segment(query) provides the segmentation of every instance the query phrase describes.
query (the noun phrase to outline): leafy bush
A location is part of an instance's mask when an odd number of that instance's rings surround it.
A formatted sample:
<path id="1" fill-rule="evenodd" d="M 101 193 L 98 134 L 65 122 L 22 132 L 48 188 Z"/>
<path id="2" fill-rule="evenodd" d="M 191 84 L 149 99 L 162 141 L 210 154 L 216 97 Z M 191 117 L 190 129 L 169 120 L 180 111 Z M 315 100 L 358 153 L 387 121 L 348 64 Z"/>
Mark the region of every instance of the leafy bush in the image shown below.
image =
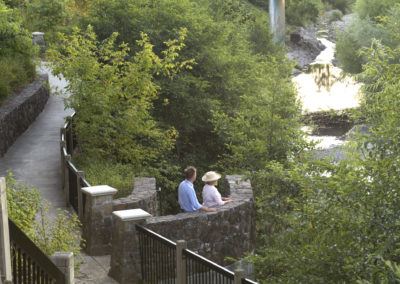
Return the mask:
<path id="1" fill-rule="evenodd" d="M 346 13 L 350 11 L 352 6 L 355 2 L 355 0 L 324 0 L 322 1 L 330 6 L 329 8 L 336 9 L 340 10 L 342 13 Z"/>
<path id="2" fill-rule="evenodd" d="M 16 181 L 11 172 L 9 172 L 6 177 L 7 195 L 7 202 L 9 218 L 13 220 L 15 224 L 29 236 L 32 237 L 34 234 L 34 223 L 35 217 L 41 205 L 40 195 L 37 189 L 31 188 L 23 184 Z"/>
<path id="3" fill-rule="evenodd" d="M 339 10 L 334 10 L 329 13 L 329 22 L 332 22 L 341 20 L 343 16 L 343 13 Z"/>
<path id="4" fill-rule="evenodd" d="M 133 167 L 128 164 L 120 164 L 105 160 L 95 160 L 97 159 L 84 160 L 78 156 L 77 164 L 79 168 L 85 169 L 85 177 L 91 185 L 108 185 L 118 190 L 118 192 L 114 198 L 124 197 L 130 195 L 133 189 L 134 178 L 135 172 Z"/>
<path id="5" fill-rule="evenodd" d="M 380 21 L 377 17 L 387 14 L 387 11 L 396 4 L 398 4 L 398 0 L 357 0 L 355 4 L 355 11 L 359 16 L 362 19 L 371 18 L 369 19 L 376 20 Z"/>
<path id="6" fill-rule="evenodd" d="M 288 24 L 299 26 L 303 26 L 316 21 L 319 15 L 323 8 L 321 0 L 286 0 L 286 20 Z"/>
<path id="7" fill-rule="evenodd" d="M 0 1 L 0 67 L 2 71 L 0 74 L 0 102 L 6 98 L 9 94 L 32 80 L 35 75 L 35 65 L 33 60 L 36 50 L 33 46 L 30 35 L 21 25 L 21 21 L 16 11 L 6 7 L 3 1 Z"/>
<path id="8" fill-rule="evenodd" d="M 385 33 L 371 21 L 368 19 L 362 19 L 356 18 L 348 28 L 343 32 L 338 35 L 338 39 L 336 47 L 337 57 L 344 71 L 352 73 L 358 73 L 362 71 L 362 66 L 365 62 L 365 58 L 362 57 L 359 52 L 362 47 L 366 47 L 370 46 L 373 38 L 385 38 Z"/>
<path id="9" fill-rule="evenodd" d="M 398 111 L 400 104 L 400 95 L 398 91 L 400 87 L 400 49 L 388 47 L 374 40 L 370 48 L 363 49 L 363 55 L 366 61 L 360 79 L 363 83 L 364 100 L 362 104 L 362 114 L 370 128 L 368 135 L 360 135 L 349 146 L 349 158 L 337 164 L 321 161 L 315 161 L 307 157 L 300 157 L 286 164 L 270 164 L 264 169 L 254 174 L 253 181 L 256 191 L 258 220 L 257 224 L 259 247 L 254 258 L 260 281 L 292 283 L 397 283 L 399 274 L 398 263 L 399 263 L 400 229 L 398 221 L 400 217 L 399 207 L 400 181 L 397 176 L 400 171 L 400 137 L 399 133 L 400 115 Z"/>
<path id="10" fill-rule="evenodd" d="M 48 215 L 48 206 L 41 198 L 38 190 L 27 186 L 20 182 L 16 181 L 11 172 L 6 177 L 7 202 L 9 218 L 40 248 L 45 253 L 50 256 L 56 251 L 73 252 L 77 260 L 80 255 L 80 250 L 83 243 L 80 230 L 80 223 L 76 214 L 71 214 L 65 211 L 59 210 L 54 220 Z M 79 262 L 76 260 L 76 268 L 79 268 Z"/>

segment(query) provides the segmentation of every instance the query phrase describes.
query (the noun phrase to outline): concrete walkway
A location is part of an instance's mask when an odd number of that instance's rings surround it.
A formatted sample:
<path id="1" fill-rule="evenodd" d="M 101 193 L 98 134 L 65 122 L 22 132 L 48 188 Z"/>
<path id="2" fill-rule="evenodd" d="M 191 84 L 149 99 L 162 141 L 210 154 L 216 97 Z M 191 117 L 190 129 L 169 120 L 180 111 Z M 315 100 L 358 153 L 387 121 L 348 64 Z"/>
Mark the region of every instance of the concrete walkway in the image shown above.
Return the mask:
<path id="1" fill-rule="evenodd" d="M 11 170 L 17 180 L 34 187 L 38 189 L 42 197 L 49 202 L 50 210 L 50 214 L 54 216 L 57 208 L 67 209 L 64 195 L 61 188 L 60 157 L 60 129 L 64 123 L 64 118 L 72 113 L 72 110 L 64 110 L 64 101 L 65 95 L 54 95 L 56 92 L 63 91 L 68 82 L 61 80 L 51 74 L 50 70 L 42 66 L 40 72 L 49 74 L 49 81 L 51 88 L 51 94 L 47 103 L 43 111 L 32 124 L 17 140 L 8 150 L 4 157 L 0 159 L 0 176 L 5 176 L 8 170 Z M 99 257 L 91 257 L 83 254 L 80 272 L 76 277 L 76 283 L 83 283 L 87 284 L 92 283 L 102 284 L 111 283 L 118 283 L 107 276 L 109 268 L 109 256 Z"/>

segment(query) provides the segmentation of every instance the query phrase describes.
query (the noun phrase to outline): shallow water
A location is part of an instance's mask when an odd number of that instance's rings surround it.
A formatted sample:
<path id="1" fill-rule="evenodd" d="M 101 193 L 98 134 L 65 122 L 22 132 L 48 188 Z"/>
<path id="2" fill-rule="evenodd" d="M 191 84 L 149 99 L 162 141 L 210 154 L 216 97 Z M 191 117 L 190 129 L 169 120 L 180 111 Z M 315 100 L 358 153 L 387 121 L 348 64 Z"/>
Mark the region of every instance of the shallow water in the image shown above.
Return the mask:
<path id="1" fill-rule="evenodd" d="M 335 43 L 323 38 L 319 38 L 320 42 L 327 47 L 319 54 L 311 65 L 318 66 L 325 66 L 321 70 L 320 75 L 329 77 L 328 83 L 328 87 L 324 86 L 318 86 L 316 79 L 317 75 L 313 72 L 304 72 L 296 76 L 292 79 L 298 92 L 298 97 L 302 104 L 303 113 L 309 113 L 321 111 L 336 110 L 340 110 L 358 107 L 360 102 L 360 90 L 361 84 L 357 83 L 353 78 L 348 76 L 342 77 L 342 70 L 332 64 L 334 58 L 335 48 Z M 335 129 L 330 129 L 329 133 L 322 131 L 316 134 L 314 133 L 308 136 L 311 141 L 317 142 L 317 148 L 326 149 L 342 145 L 345 141 L 341 138 L 349 129 L 341 128 Z"/>

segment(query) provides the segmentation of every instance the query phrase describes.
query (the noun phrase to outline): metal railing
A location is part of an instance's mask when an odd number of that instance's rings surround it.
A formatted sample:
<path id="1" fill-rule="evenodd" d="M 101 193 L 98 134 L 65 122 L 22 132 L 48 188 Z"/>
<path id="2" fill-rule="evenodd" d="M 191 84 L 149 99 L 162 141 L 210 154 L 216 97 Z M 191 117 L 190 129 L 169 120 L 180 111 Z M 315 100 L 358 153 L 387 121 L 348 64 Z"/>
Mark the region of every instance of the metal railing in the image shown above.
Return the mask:
<path id="1" fill-rule="evenodd" d="M 89 182 L 85 178 L 84 172 L 77 169 L 75 165 L 72 163 L 71 158 L 77 145 L 76 137 L 73 131 L 73 120 L 75 113 L 68 117 L 67 116 L 66 122 L 61 129 L 60 139 L 61 141 L 60 145 L 61 159 L 62 185 L 66 200 L 68 205 L 72 206 L 79 216 L 80 220 L 84 220 L 83 219 L 85 204 L 85 195 L 81 191 L 81 187 L 90 187 Z"/>
<path id="2" fill-rule="evenodd" d="M 180 284 L 256 284 L 258 283 L 242 277 L 242 272 L 240 270 L 233 272 L 205 258 L 186 248 L 186 241 L 179 241 L 176 243 L 150 230 L 139 225 L 135 225 L 138 233 L 139 241 L 141 263 L 142 279 L 144 283 L 149 283 L 153 284 L 157 283 Z"/>
<path id="3" fill-rule="evenodd" d="M 204 283 L 213 284 L 217 284 L 221 283 L 226 284 L 234 284 L 234 273 L 223 267 L 187 249 L 183 250 L 184 257 L 186 266 L 186 283 L 191 284 L 199 284 Z"/>
<path id="4" fill-rule="evenodd" d="M 65 275 L 31 240 L 9 219 L 10 244 L 11 248 L 11 257 L 13 281 L 14 284 L 66 284 Z"/>
<path id="5" fill-rule="evenodd" d="M 138 232 L 139 240 L 141 262 L 142 278 L 145 283 L 165 283 L 172 284 L 176 283 L 176 243 L 173 242 L 141 226 L 137 225 L 136 228 Z"/>

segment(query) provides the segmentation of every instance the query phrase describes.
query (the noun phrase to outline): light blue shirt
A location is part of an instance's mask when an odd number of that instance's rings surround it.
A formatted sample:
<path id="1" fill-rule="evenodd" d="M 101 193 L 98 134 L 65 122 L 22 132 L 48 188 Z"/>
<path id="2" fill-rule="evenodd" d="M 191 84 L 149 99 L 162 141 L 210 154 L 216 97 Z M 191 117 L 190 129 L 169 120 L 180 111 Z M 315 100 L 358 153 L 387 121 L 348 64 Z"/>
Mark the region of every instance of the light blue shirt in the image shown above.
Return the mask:
<path id="1" fill-rule="evenodd" d="M 196 196 L 194 188 L 193 183 L 188 180 L 183 180 L 180 184 L 178 188 L 178 201 L 180 205 L 181 209 L 182 209 L 186 212 L 193 212 L 199 210 L 202 206 L 198 201 L 197 197 Z"/>

